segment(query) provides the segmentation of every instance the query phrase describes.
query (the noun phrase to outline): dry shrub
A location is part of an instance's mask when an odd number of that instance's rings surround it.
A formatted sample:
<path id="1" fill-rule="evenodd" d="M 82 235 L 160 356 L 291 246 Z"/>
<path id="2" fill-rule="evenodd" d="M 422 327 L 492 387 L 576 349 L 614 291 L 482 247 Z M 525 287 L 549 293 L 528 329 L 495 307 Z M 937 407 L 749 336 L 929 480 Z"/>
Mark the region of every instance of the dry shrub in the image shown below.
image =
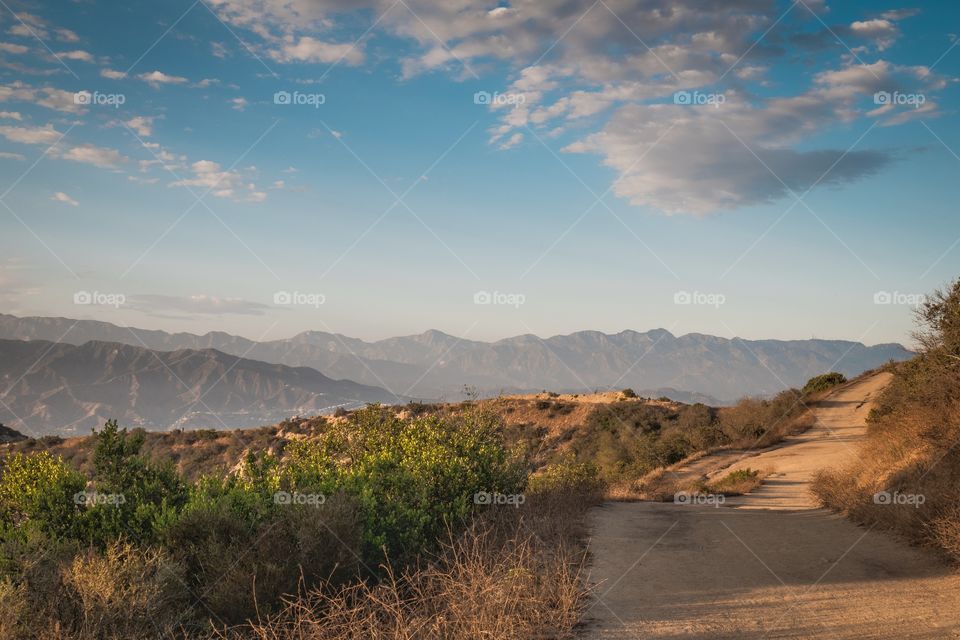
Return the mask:
<path id="1" fill-rule="evenodd" d="M 946 511 L 943 515 L 933 521 L 932 528 L 933 534 L 938 544 L 956 561 L 960 562 L 960 507 L 955 507 L 954 509 Z"/>
<path id="2" fill-rule="evenodd" d="M 65 568 L 64 581 L 72 589 L 78 609 L 77 629 L 69 637 L 79 640 L 130 640 L 163 637 L 175 628 L 184 612 L 185 596 L 182 584 L 182 571 L 163 550 L 155 549 L 142 549 L 126 543 L 113 543 L 102 553 L 92 550 L 78 556 Z"/>
<path id="3" fill-rule="evenodd" d="M 26 588 L 23 584 L 17 585 L 8 580 L 2 580 L 0 584 L 0 639 L 6 640 L 21 637 L 23 633 L 22 622 L 28 607 Z"/>
<path id="4" fill-rule="evenodd" d="M 301 580 L 308 589 L 323 581 L 339 584 L 358 575 L 357 558 L 353 550 L 359 548 L 361 532 L 354 502 L 339 492 L 329 497 L 323 505 L 289 505 L 280 510 L 276 517 L 253 529 L 234 511 L 219 508 L 203 509 L 185 514 L 169 531 L 168 543 L 175 557 L 193 577 L 192 591 L 201 602 L 200 609 L 222 623 L 233 624 L 257 617 L 258 612 L 267 612 L 280 603 L 282 596 L 297 592 Z"/>
<path id="5" fill-rule="evenodd" d="M 599 499 L 596 492 L 532 495 L 521 507 L 492 507 L 460 534 L 451 536 L 431 560 L 396 574 L 388 570 L 385 578 L 378 583 L 366 582 L 335 590 L 314 589 L 290 601 L 282 612 L 261 622 L 227 630 L 218 638 L 270 640 L 458 640 L 469 637 L 496 640 L 527 640 L 539 638 L 572 638 L 585 608 L 589 593 L 583 576 L 586 554 L 582 544 L 585 510 Z"/>

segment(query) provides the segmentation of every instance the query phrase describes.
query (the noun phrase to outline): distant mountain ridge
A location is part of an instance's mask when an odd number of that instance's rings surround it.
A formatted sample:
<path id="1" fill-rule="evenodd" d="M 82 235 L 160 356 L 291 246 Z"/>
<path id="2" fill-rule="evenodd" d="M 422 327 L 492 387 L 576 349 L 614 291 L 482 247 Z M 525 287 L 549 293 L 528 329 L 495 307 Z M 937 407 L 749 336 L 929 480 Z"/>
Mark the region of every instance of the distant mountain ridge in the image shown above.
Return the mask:
<path id="1" fill-rule="evenodd" d="M 628 330 L 613 335 L 587 330 L 543 339 L 528 334 L 491 342 L 461 339 L 436 330 L 371 342 L 327 332 L 307 331 L 288 339 L 259 342 L 221 332 L 199 335 L 120 327 L 106 322 L 57 318 L 22 318 L 0 314 L 0 339 L 41 339 L 80 344 L 93 339 L 163 350 L 213 348 L 224 353 L 269 363 L 310 367 L 330 377 L 383 387 L 398 395 L 427 399 L 456 398 L 466 384 L 484 395 L 533 390 L 581 390 L 631 387 L 636 390 L 674 389 L 730 402 L 744 395 L 772 395 L 786 386 L 801 386 L 809 377 L 832 369 L 851 376 L 893 360 L 906 360 L 913 354 L 899 344 L 866 345 L 844 340 L 739 340 L 699 334 L 674 335 L 663 329 L 640 332 Z"/>
<path id="2" fill-rule="evenodd" d="M 256 426 L 280 421 L 295 414 L 313 414 L 333 411 L 338 405 L 353 408 L 371 402 L 391 403 L 399 400 L 385 390 L 345 380 L 334 380 L 310 368 L 271 364 L 238 357 L 212 349 L 184 349 L 162 352 L 114 342 L 90 341 L 79 346 L 42 340 L 0 340 L 0 422 L 29 435 L 83 435 L 113 417 L 126 426 L 165 430 L 171 428 L 234 428 Z"/>

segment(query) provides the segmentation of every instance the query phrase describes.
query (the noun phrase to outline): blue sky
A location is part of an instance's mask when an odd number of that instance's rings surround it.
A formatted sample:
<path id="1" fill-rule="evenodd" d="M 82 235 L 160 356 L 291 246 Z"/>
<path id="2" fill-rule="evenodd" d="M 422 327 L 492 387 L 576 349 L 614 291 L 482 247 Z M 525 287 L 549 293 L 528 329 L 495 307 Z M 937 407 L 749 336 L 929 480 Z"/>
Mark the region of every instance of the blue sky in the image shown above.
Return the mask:
<path id="1" fill-rule="evenodd" d="M 0 310 L 19 315 L 58 315 L 175 331 L 222 330 L 267 340 L 314 328 L 370 339 L 437 329 L 473 339 L 653 328 L 755 338 L 844 338 L 868 342 L 909 341 L 913 302 L 958 275 L 960 218 L 955 214 L 960 145 L 956 106 L 960 47 L 955 48 L 959 11 L 948 3 L 610 0 L 440 3 L 411 1 L 200 0 L 157 3 L 8 2 L 0 13 Z"/>

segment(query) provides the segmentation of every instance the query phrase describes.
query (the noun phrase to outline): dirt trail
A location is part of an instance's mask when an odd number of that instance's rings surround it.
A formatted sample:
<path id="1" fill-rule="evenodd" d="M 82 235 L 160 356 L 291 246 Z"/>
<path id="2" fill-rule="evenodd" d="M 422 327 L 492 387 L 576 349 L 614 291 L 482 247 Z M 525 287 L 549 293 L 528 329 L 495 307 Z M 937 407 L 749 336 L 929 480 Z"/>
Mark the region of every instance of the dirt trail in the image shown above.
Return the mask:
<path id="1" fill-rule="evenodd" d="M 693 472 L 712 476 L 743 467 L 770 469 L 774 474 L 760 490 L 719 507 L 656 503 L 610 503 L 594 511 L 591 549 L 594 558 L 591 579 L 599 584 L 589 616 L 593 619 L 583 635 L 588 638 L 828 638 L 921 639 L 960 638 L 960 576 L 928 552 L 909 547 L 885 534 L 861 527 L 819 508 L 809 493 L 809 482 L 815 470 L 840 464 L 854 455 L 865 430 L 864 422 L 872 400 L 890 379 L 882 374 L 844 386 L 816 405 L 817 427 L 749 459 L 726 455 L 698 460 Z"/>

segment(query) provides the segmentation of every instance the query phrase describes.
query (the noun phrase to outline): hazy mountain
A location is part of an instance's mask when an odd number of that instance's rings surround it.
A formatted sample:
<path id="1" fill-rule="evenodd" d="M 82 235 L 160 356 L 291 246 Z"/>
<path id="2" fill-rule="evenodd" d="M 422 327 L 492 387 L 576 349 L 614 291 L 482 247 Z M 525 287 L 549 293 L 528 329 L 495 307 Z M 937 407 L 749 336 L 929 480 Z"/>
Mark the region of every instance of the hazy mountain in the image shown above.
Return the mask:
<path id="1" fill-rule="evenodd" d="M 385 390 L 345 380 L 334 380 L 311 368 L 277 365 L 233 356 L 213 349 L 158 351 L 113 342 L 91 341 L 79 346 L 42 340 L 0 340 L 0 422 L 29 435 L 86 433 L 109 418 L 117 418 L 124 426 L 141 426 L 152 429 L 213 427 L 234 428 L 273 423 L 296 414 L 326 413 L 340 406 L 357 407 L 369 402 L 397 402 L 397 398 Z"/>
<path id="2" fill-rule="evenodd" d="M 675 336 L 662 328 L 646 332 L 626 331 L 613 335 L 589 330 L 543 339 L 527 334 L 490 343 L 460 339 L 435 330 L 416 335 L 368 342 L 336 334 L 309 331 L 285 340 L 257 342 L 219 332 L 198 335 L 126 328 L 102 322 L 69 320 L 60 318 L 19 318 L 0 314 L 0 338 L 59 340 L 74 344 L 97 339 L 167 350 L 213 348 L 230 354 L 271 363 L 312 367 L 329 376 L 384 387 L 400 395 L 428 398 L 456 398 L 464 385 L 475 387 L 482 395 L 525 390 L 577 390 L 632 387 L 639 393 L 652 389 L 669 389 L 710 396 L 727 403 L 745 395 L 773 394 L 787 386 L 801 386 L 809 377 L 832 369 L 851 376 L 889 361 L 909 358 L 912 354 L 897 343 L 869 346 L 844 340 L 740 340 L 697 334 Z"/>

